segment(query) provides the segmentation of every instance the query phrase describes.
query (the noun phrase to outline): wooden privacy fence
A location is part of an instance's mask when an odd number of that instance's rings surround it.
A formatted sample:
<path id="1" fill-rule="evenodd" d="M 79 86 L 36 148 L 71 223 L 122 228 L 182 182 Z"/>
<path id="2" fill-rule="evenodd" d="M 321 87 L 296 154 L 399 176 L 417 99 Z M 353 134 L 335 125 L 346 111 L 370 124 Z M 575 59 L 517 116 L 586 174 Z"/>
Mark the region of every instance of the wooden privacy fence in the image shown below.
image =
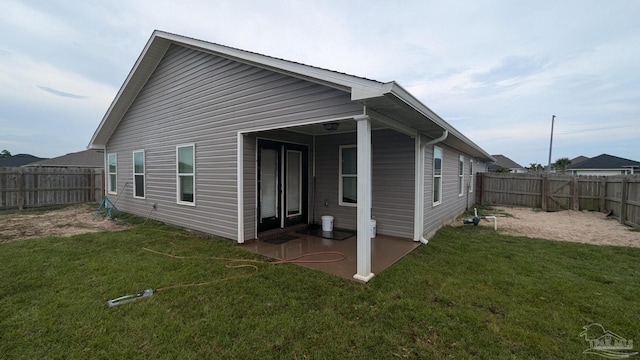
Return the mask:
<path id="1" fill-rule="evenodd" d="M 477 180 L 476 202 L 483 205 L 501 205 L 540 208 L 545 211 L 574 210 L 578 211 L 582 210 L 610 212 L 624 224 L 640 228 L 640 175 L 612 176 L 579 176 L 552 174 L 518 174 L 478 173 Z"/>
<path id="2" fill-rule="evenodd" d="M 102 197 L 103 189 L 103 181 L 102 170 L 96 169 L 74 168 L 60 168 L 28 167 L 18 168 L 14 167 L 8 168 L 0 168 L 0 209 L 22 209 L 26 207 L 38 207 L 99 201 Z"/>

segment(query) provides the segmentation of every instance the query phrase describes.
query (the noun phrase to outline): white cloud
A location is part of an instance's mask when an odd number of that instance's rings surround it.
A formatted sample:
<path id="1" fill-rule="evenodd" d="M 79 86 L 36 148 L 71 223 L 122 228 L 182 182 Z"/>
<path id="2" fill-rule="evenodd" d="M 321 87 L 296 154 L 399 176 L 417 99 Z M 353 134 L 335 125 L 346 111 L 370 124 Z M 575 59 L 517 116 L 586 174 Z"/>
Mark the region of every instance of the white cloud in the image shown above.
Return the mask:
<path id="1" fill-rule="evenodd" d="M 21 2 L 9 0 L 4 0 L 2 6 L 2 10 L 0 13 L 0 23 L 4 23 L 3 27 L 10 27 L 14 29 L 13 35 L 22 34 L 28 34 L 51 41 L 62 38 L 72 42 L 76 37 L 78 33 L 64 21 L 38 9 Z"/>
<path id="2" fill-rule="evenodd" d="M 27 104 L 34 106 L 50 108 L 66 108 L 70 110 L 88 113 L 94 113 L 98 110 L 106 109 L 115 95 L 116 89 L 107 85 L 99 83 L 78 74 L 59 69 L 47 63 L 35 60 L 21 54 L 11 53 L 0 57 L 0 67 L 12 71 L 0 72 L 0 81 L 4 86 L 0 87 L 0 97 L 6 101 Z M 60 96 L 62 92 L 74 96 Z M 55 91 L 42 91 L 48 88 Z"/>
<path id="3" fill-rule="evenodd" d="M 5 50 L 0 57 L 0 68 L 12 71 L 0 71 L 0 116 L 3 130 L 0 134 L 0 142 L 13 153 L 29 153 L 39 156 L 57 156 L 65 153 L 84 149 L 93 131 L 101 119 L 116 93 L 116 88 L 90 79 L 80 74 L 60 69 L 48 63 L 36 60 L 25 55 Z"/>
<path id="4" fill-rule="evenodd" d="M 0 102 L 11 101 L 10 107 L 18 113 L 17 106 L 52 110 L 31 115 L 38 124 L 45 123 L 44 117 L 52 115 L 57 127 L 83 119 L 92 125 L 83 130 L 82 147 L 87 142 L 153 30 L 157 29 L 382 81 L 397 81 L 463 133 L 490 152 L 502 153 L 519 162 L 546 162 L 551 114 L 557 114 L 557 151 L 612 153 L 614 148 L 625 152 L 614 155 L 640 160 L 640 151 L 627 144 L 640 137 L 636 125 L 640 116 L 640 73 L 636 72 L 640 38 L 640 2 L 585 0 L 518 2 L 506 0 L 450 2 L 446 0 L 389 2 L 357 0 L 345 1 L 188 1 L 158 0 L 91 2 L 72 2 L 61 0 L 42 2 L 21 2 L 6 0 L 0 17 L 0 68 L 12 70 L 0 73 Z"/>

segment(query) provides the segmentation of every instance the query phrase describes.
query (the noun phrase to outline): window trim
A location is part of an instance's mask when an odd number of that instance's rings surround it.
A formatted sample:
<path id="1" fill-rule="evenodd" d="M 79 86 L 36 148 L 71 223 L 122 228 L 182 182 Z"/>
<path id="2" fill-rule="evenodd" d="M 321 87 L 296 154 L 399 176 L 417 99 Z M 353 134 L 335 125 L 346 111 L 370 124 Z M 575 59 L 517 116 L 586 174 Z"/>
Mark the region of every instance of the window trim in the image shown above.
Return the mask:
<path id="1" fill-rule="evenodd" d="M 357 167 L 356 168 L 356 174 L 342 174 L 342 165 L 343 149 L 350 148 L 358 149 L 356 144 L 352 144 L 350 145 L 339 145 L 339 160 L 338 164 L 339 170 L 339 184 L 338 205 L 340 206 L 353 207 L 357 207 L 357 198 L 355 203 L 343 202 L 343 181 L 345 177 L 356 178 L 357 182 Z M 357 158 L 357 150 L 356 151 L 356 160 Z"/>
<path id="2" fill-rule="evenodd" d="M 458 182 L 459 190 L 459 197 L 461 197 L 465 194 L 464 187 L 465 180 L 464 165 L 464 157 L 463 155 L 459 155 L 459 159 L 458 163 L 459 167 L 458 171 L 459 183 Z"/>
<path id="3" fill-rule="evenodd" d="M 146 156 L 144 148 L 143 150 L 137 150 L 132 152 L 132 159 L 133 167 L 132 171 L 133 175 L 133 197 L 139 199 L 146 199 Z M 136 170 L 136 153 L 142 153 L 142 172 L 137 174 Z M 137 187 L 136 176 L 142 176 L 143 181 L 142 182 L 142 190 L 143 196 L 137 196 L 137 191 L 138 191 Z"/>
<path id="4" fill-rule="evenodd" d="M 181 205 L 194 206 L 196 205 L 196 175 L 195 150 L 195 143 L 188 144 L 176 145 L 176 203 Z M 187 148 L 190 147 L 193 149 L 192 153 L 193 171 L 190 173 L 179 173 L 179 150 L 182 148 Z M 187 201 L 180 200 L 180 190 L 181 186 L 180 179 L 181 176 L 191 176 L 193 179 L 193 198 L 191 202 Z"/>
<path id="5" fill-rule="evenodd" d="M 117 160 L 117 153 L 111 153 L 107 154 L 107 193 L 117 195 L 117 167 L 118 169 Z M 111 163 L 110 159 L 113 155 L 114 159 L 115 165 L 115 171 L 111 173 Z M 114 181 L 112 182 L 111 176 L 113 175 L 114 177 Z M 113 191 L 112 188 L 112 184 L 113 186 Z"/>
<path id="6" fill-rule="evenodd" d="M 443 176 L 444 160 L 443 162 L 444 154 L 442 148 L 434 145 L 433 149 L 432 180 L 433 180 L 432 187 L 432 194 L 433 206 L 436 206 L 442 204 L 442 200 L 443 196 L 442 192 L 443 186 Z M 436 175 L 435 167 L 436 165 L 436 153 L 438 150 L 440 153 L 440 174 Z M 439 178 L 439 187 L 438 192 L 439 198 L 436 202 L 435 197 L 435 188 L 436 178 Z"/>

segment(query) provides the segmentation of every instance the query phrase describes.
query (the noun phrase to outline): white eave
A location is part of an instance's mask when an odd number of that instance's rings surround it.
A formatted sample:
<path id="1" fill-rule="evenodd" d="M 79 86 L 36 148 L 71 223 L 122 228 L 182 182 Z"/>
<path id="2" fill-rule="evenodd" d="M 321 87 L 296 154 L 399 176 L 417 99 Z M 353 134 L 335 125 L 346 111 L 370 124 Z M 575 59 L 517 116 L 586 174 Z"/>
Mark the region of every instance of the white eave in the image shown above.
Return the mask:
<path id="1" fill-rule="evenodd" d="M 395 82 L 384 83 L 382 96 L 358 99 L 356 100 L 366 106 L 368 110 L 384 115 L 415 129 L 419 132 L 433 138 L 437 138 L 446 130 L 449 134 L 444 143 L 452 147 L 475 157 L 485 162 L 495 162 L 494 158 L 452 126 L 411 94 Z"/>
<path id="2" fill-rule="evenodd" d="M 229 58 L 241 62 L 310 81 L 349 92 L 353 101 L 363 104 L 369 111 L 376 112 L 414 128 L 419 132 L 433 137 L 445 130 L 449 131 L 450 135 L 446 143 L 451 146 L 485 161 L 496 161 L 491 156 L 455 129 L 395 82 L 384 83 L 351 75 L 246 51 L 200 40 L 156 30 L 153 33 L 103 118 L 89 144 L 88 148 L 104 148 L 119 123 L 164 56 L 170 45 L 174 44 Z"/>

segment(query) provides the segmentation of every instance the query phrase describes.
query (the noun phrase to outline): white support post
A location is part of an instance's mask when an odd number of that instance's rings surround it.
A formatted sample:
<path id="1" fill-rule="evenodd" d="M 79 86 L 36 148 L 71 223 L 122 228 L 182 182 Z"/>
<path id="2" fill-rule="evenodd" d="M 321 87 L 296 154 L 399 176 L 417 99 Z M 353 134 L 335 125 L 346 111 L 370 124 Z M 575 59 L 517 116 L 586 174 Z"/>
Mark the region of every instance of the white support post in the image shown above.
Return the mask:
<path id="1" fill-rule="evenodd" d="M 369 281 L 374 275 L 371 271 L 371 229 L 372 185 L 372 168 L 371 163 L 372 157 L 371 134 L 371 124 L 368 116 L 360 116 L 355 119 L 357 123 L 357 272 L 354 276 L 355 279 L 365 282 Z"/>
<path id="2" fill-rule="evenodd" d="M 244 176 L 243 168 L 244 162 L 244 150 L 243 134 L 239 132 L 237 134 L 237 220 L 238 228 L 237 243 L 244 243 L 244 198 L 243 194 L 244 190 L 243 180 Z"/>
<path id="3" fill-rule="evenodd" d="M 415 171 L 414 184 L 415 182 L 414 191 L 414 241 L 420 241 L 423 234 L 424 194 L 424 149 L 421 142 L 421 135 L 419 131 L 415 137 L 415 163 L 414 167 Z"/>

